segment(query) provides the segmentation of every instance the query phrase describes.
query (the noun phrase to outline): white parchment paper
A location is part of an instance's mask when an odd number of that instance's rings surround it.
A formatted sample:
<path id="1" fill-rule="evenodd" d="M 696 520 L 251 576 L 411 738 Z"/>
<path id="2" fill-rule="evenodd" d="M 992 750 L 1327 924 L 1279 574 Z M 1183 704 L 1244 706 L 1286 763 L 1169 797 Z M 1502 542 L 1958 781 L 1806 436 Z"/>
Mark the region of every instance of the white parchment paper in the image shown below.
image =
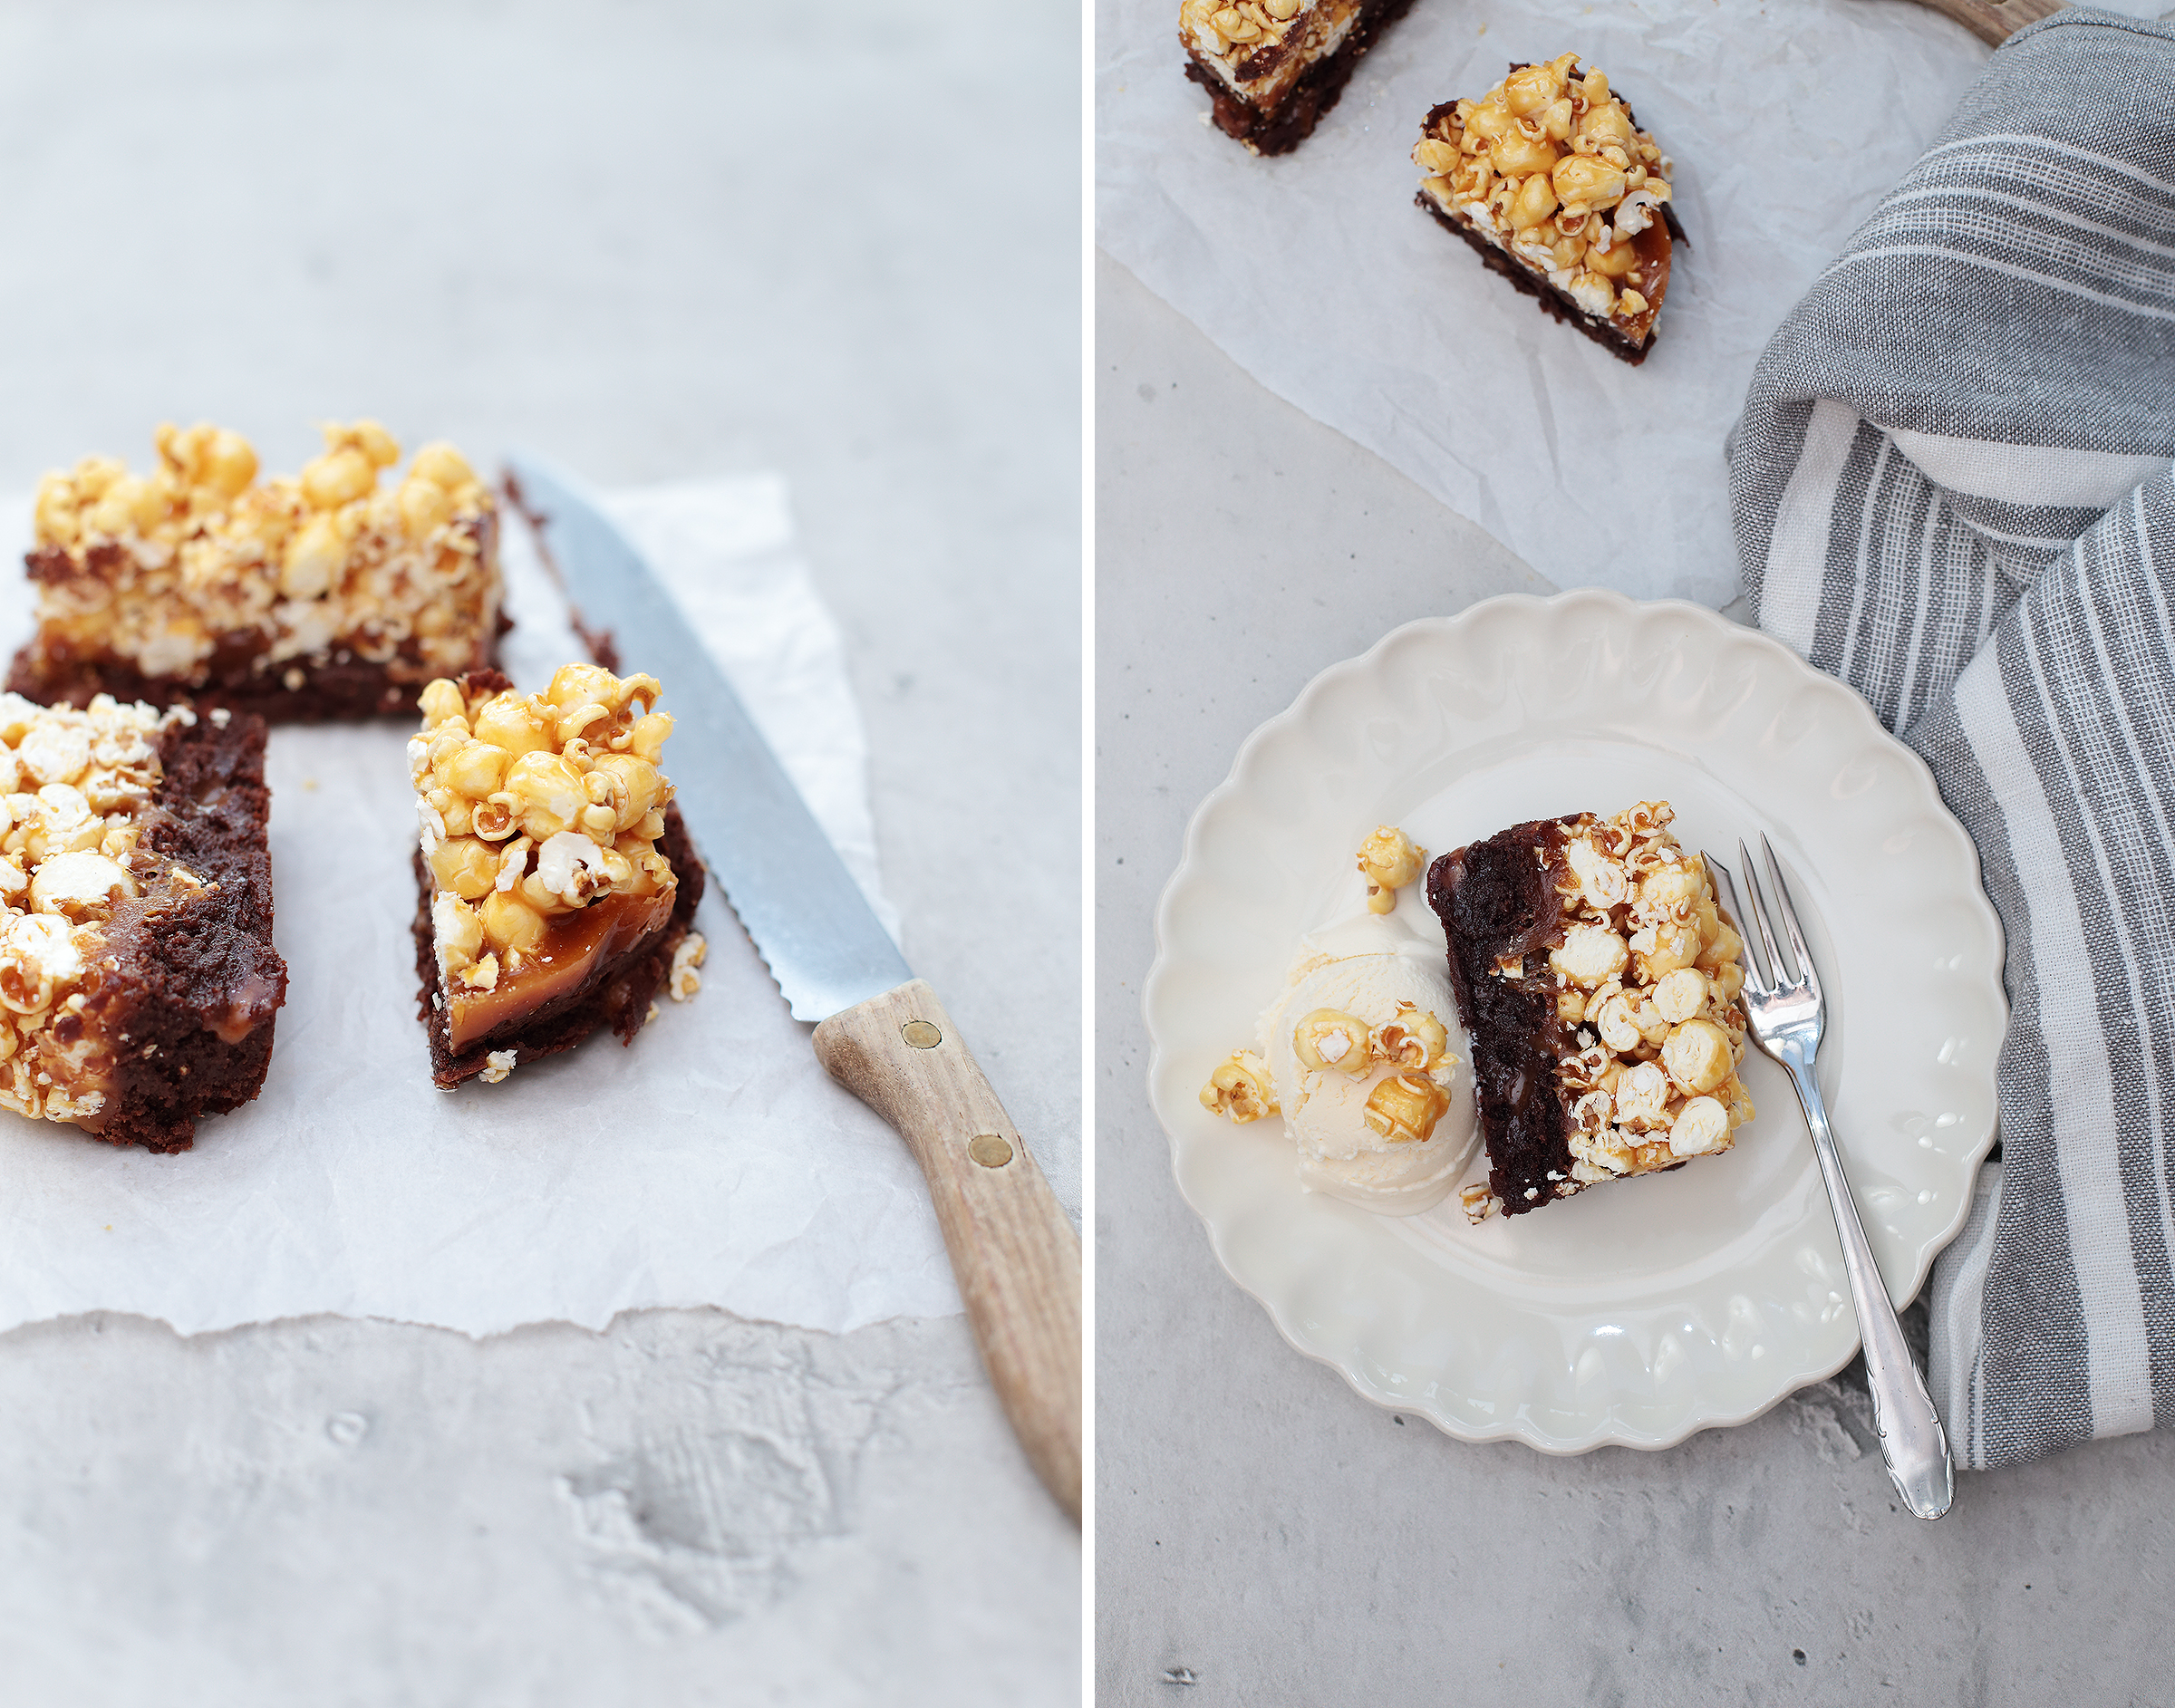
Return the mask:
<path id="1" fill-rule="evenodd" d="M 539 1319 L 600 1327 L 628 1308 L 713 1304 L 747 1317 L 838 1332 L 890 1316 L 955 1313 L 960 1305 L 923 1182 L 896 1135 L 829 1080 L 714 884 L 697 921 L 710 947 L 701 993 L 672 1004 L 626 1048 L 611 1037 L 450 1095 L 430 1086 L 411 943 L 412 809 L 401 727 L 276 729 L 269 748 L 276 941 L 291 977 L 265 1093 L 246 1109 L 200 1124 L 194 1151 L 169 1158 L 106 1147 L 69 1128 L 0 1114 L 0 1327 L 98 1308 L 140 1313 L 190 1333 L 315 1312 L 389 1318 L 487 1334 Z M 613 506 L 703 633 L 863 886 L 875 896 L 878 871 L 865 785 L 865 742 L 837 630 L 795 553 L 784 483 L 757 477 L 621 494 Z M 519 524 L 508 524 L 508 673 L 526 688 L 581 652 Z M 32 627 L 27 591 L 18 577 L 0 577 L 0 642 L 10 653 Z M 27 538 L 27 504 L 0 513 L 0 539 Z"/>
<path id="2" fill-rule="evenodd" d="M 1606 6 L 1422 0 L 1370 50 L 1338 107 L 1292 155 L 1262 160 L 1202 122 L 1209 98 L 1183 77 L 1173 0 L 1097 0 L 1097 234 L 1102 246 L 1273 391 L 1373 450 L 1562 585 L 1603 584 L 1639 597 L 1679 595 L 1718 606 L 1737 591 L 1722 450 L 1764 341 L 1856 227 L 1921 152 L 1985 64 L 1989 49 L 1938 14 L 1895 0 L 1641 0 Z M 1574 49 L 1600 67 L 1676 164 L 1675 201 L 1694 246 L 1677 253 L 1654 353 L 1637 370 L 1542 313 L 1413 203 L 1419 178 L 1408 157 L 1426 111 L 1443 100 L 1484 94 L 1514 61 L 1541 61 Z"/>

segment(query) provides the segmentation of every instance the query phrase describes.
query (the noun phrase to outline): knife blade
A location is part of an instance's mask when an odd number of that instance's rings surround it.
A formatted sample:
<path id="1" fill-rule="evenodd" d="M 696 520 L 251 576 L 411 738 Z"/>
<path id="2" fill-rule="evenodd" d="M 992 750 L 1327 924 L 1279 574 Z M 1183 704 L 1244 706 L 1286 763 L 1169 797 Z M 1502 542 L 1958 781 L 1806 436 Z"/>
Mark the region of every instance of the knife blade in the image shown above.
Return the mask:
<path id="1" fill-rule="evenodd" d="M 585 639 L 607 635 L 624 670 L 648 672 L 663 684 L 661 705 L 675 718 L 672 769 L 680 811 L 704 861 L 798 1019 L 818 1021 L 811 1043 L 826 1071 L 898 1130 L 924 1172 L 971 1324 L 995 1390 L 1038 1475 L 1077 1522 L 1081 1513 L 1081 1317 L 1079 1240 L 1020 1134 L 930 987 L 914 974 L 717 664 L 653 572 L 587 490 L 546 459 L 524 451 L 508 458 L 508 488 L 573 606 Z"/>

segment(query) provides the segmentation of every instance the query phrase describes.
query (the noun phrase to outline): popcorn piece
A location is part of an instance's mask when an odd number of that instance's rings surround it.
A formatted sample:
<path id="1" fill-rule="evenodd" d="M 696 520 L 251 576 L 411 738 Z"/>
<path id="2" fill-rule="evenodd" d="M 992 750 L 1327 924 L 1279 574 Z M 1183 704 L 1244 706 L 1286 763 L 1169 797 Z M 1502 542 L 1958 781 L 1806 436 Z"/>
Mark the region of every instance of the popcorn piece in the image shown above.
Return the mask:
<path id="1" fill-rule="evenodd" d="M 1295 1028 L 1292 1044 L 1302 1065 L 1316 1071 L 1338 1070 L 1355 1077 L 1365 1077 L 1372 1068 L 1368 1029 L 1365 1023 L 1350 1014 L 1321 1008 L 1301 1018 Z"/>
<path id="2" fill-rule="evenodd" d="M 1608 925 L 1581 922 L 1571 925 L 1561 944 L 1550 952 L 1550 966 L 1577 986 L 1592 990 L 1622 974 L 1630 955 L 1624 938 Z"/>
<path id="3" fill-rule="evenodd" d="M 1412 157 L 1422 175 L 1417 204 L 1474 248 L 1489 265 L 1624 360 L 1637 366 L 1650 350 L 1680 232 L 1669 212 L 1671 164 L 1597 69 L 1578 75 L 1575 53 L 1542 64 L 1517 65 L 1481 99 L 1447 101 L 1429 111 Z"/>
<path id="4" fill-rule="evenodd" d="M 382 488 L 380 477 L 399 460 L 399 447 L 375 421 L 325 426 L 326 450 L 295 476 L 258 480 L 256 454 L 237 434 L 208 425 L 157 429 L 158 467 L 139 478 L 111 458 L 92 458 L 44 478 L 36 500 L 30 574 L 38 586 L 39 632 L 14 662 L 8 686 L 34 700 L 83 703 L 102 690 L 165 700 L 183 693 L 217 708 L 245 707 L 276 717 L 367 717 L 399 710 L 422 682 L 490 664 L 496 651 L 500 592 L 495 499 L 457 452 L 440 444 L 423 447 L 397 487 Z"/>
<path id="5" fill-rule="evenodd" d="M 1244 1124 L 1279 1112 L 1270 1072 L 1265 1062 L 1252 1051 L 1238 1050 L 1215 1069 L 1200 1094 L 1201 1104 L 1215 1114 L 1228 1116 L 1234 1124 Z"/>
<path id="6" fill-rule="evenodd" d="M 517 1053 L 512 1049 L 489 1051 L 480 1076 L 485 1083 L 495 1084 L 502 1082 L 508 1077 L 517 1064 Z"/>
<path id="7" fill-rule="evenodd" d="M 1358 868 L 1367 881 L 1368 911 L 1384 915 L 1395 910 L 1397 891 L 1415 881 L 1425 868 L 1427 851 L 1414 844 L 1403 831 L 1383 825 L 1364 842 L 1358 854 Z"/>
<path id="8" fill-rule="evenodd" d="M 690 932 L 674 951 L 668 980 L 668 991 L 672 1000 L 682 1002 L 691 999 L 701 987 L 701 975 L 696 970 L 703 964 L 707 950 L 706 939 L 700 933 Z"/>
<path id="9" fill-rule="evenodd" d="M 1380 1081 L 1368 1094 L 1363 1116 L 1368 1128 L 1394 1143 L 1425 1142 L 1451 1105 L 1448 1092 L 1430 1078 L 1420 1075 L 1402 1075 Z"/>

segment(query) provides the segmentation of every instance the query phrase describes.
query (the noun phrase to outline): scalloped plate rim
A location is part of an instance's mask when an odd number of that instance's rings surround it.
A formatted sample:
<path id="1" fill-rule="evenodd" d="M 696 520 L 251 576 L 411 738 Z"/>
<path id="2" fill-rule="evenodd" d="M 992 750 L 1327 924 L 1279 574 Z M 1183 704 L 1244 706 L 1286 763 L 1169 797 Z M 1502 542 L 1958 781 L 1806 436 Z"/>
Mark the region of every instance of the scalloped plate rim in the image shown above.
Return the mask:
<path id="1" fill-rule="evenodd" d="M 1174 1185 L 1202 1222 L 1217 1261 L 1232 1282 L 1261 1305 L 1281 1338 L 1297 1352 L 1334 1370 L 1358 1396 L 1387 1411 L 1423 1417 L 1444 1434 L 1475 1443 L 1515 1439 L 1551 1456 L 1577 1456 L 1608 1445 L 1661 1452 L 1706 1429 L 1735 1427 L 1754 1421 L 1795 1391 L 1837 1375 L 1860 1350 L 1855 1329 L 1838 1357 L 1778 1364 L 1771 1393 L 1737 1408 L 1684 1404 L 1681 1423 L 1661 1431 L 1629 1426 L 1612 1403 L 1593 1429 L 1570 1433 L 1544 1430 L 1522 1413 L 1502 1423 L 1480 1427 L 1447 1415 L 1440 1405 L 1386 1391 L 1357 1369 L 1350 1355 L 1308 1344 L 1281 1302 L 1271 1301 L 1239 1273 L 1226 1247 L 1226 1233 L 1188 1191 L 1181 1167 L 1181 1140 L 1164 1119 L 1155 1094 L 1167 1049 L 1155 1024 L 1155 1001 L 1173 960 L 1173 910 L 1201 854 L 1204 827 L 1219 806 L 1243 795 L 1241 778 L 1260 749 L 1307 717 L 1325 694 L 1341 682 L 1378 673 L 1393 647 L 1416 635 L 1449 636 L 1495 613 L 1513 613 L 1534 622 L 1582 606 L 1604 607 L 1629 616 L 1648 613 L 1678 614 L 1721 641 L 1766 657 L 1771 667 L 1836 698 L 1861 721 L 1866 744 L 1902 758 L 1928 820 L 1937 823 L 1968 865 L 1973 880 L 1966 898 L 1992 950 L 1993 998 L 2006 1034 L 2008 1009 L 2002 971 L 2006 942 L 1998 915 L 1985 893 L 1977 849 L 1944 802 L 1925 759 L 1881 726 L 1868 703 L 1840 680 L 1816 670 L 1774 637 L 1683 599 L 1638 601 L 1605 589 L 1582 587 L 1544 596 L 1512 593 L 1480 601 L 1450 616 L 1416 618 L 1388 631 L 1360 654 L 1334 661 L 1313 673 L 1288 705 L 1257 726 L 1241 741 L 1225 777 L 1203 797 L 1187 821 L 1178 860 L 1159 894 L 1154 912 L 1155 954 L 1142 985 L 1141 1009 L 1151 1044 L 1144 1078 L 1165 1135 Z M 1960 1232 L 1973 1202 L 1971 1185 L 1999 1133 L 1996 1117 L 1956 1164 L 1964 1185 L 1946 1228 L 1919 1242 L 1907 1303 L 1922 1289 L 1934 1259 Z"/>

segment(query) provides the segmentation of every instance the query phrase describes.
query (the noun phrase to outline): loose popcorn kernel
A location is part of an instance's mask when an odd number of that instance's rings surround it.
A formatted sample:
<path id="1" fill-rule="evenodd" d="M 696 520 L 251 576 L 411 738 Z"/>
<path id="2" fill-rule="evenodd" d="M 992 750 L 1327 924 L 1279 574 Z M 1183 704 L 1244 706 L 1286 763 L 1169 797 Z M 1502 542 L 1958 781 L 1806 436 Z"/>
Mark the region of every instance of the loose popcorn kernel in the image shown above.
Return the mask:
<path id="1" fill-rule="evenodd" d="M 674 1001 L 689 1000 L 701 987 L 701 974 L 695 970 L 702 965 L 706 958 L 707 947 L 705 938 L 700 933 L 690 932 L 675 950 L 668 979 L 668 992 Z"/>
<path id="2" fill-rule="evenodd" d="M 1201 1103 L 1213 1113 L 1227 1116 L 1235 1124 L 1243 1124 L 1279 1112 L 1267 1064 L 1251 1051 L 1239 1050 L 1215 1069 L 1199 1095 Z"/>
<path id="3" fill-rule="evenodd" d="M 1414 882 L 1425 867 L 1427 851 L 1414 844 L 1402 830 L 1381 825 L 1364 841 L 1358 854 L 1358 868 L 1368 882 L 1368 902 L 1370 912 L 1384 915 L 1393 911 L 1396 904 L 1396 891 Z"/>
<path id="4" fill-rule="evenodd" d="M 1300 1019 L 1294 1030 L 1292 1045 L 1303 1066 L 1320 1071 L 1335 1069 L 1355 1077 L 1364 1077 L 1371 1069 L 1368 1029 L 1363 1021 L 1348 1013 L 1320 1008 Z"/>
<path id="5" fill-rule="evenodd" d="M 1461 1206 L 1471 1224 L 1476 1226 L 1501 1211 L 1502 1204 L 1485 1183 L 1475 1183 L 1461 1189 L 1459 1195 Z"/>
<path id="6" fill-rule="evenodd" d="M 1449 1093 L 1425 1076 L 1406 1074 L 1381 1081 L 1370 1092 L 1364 1109 L 1364 1121 L 1370 1129 L 1393 1143 L 1426 1142 L 1440 1118 L 1450 1106 Z"/>
<path id="7" fill-rule="evenodd" d="M 491 1051 L 487 1057 L 487 1065 L 480 1076 L 485 1083 L 495 1084 L 505 1080 L 517 1065 L 517 1052 L 511 1050 Z"/>

